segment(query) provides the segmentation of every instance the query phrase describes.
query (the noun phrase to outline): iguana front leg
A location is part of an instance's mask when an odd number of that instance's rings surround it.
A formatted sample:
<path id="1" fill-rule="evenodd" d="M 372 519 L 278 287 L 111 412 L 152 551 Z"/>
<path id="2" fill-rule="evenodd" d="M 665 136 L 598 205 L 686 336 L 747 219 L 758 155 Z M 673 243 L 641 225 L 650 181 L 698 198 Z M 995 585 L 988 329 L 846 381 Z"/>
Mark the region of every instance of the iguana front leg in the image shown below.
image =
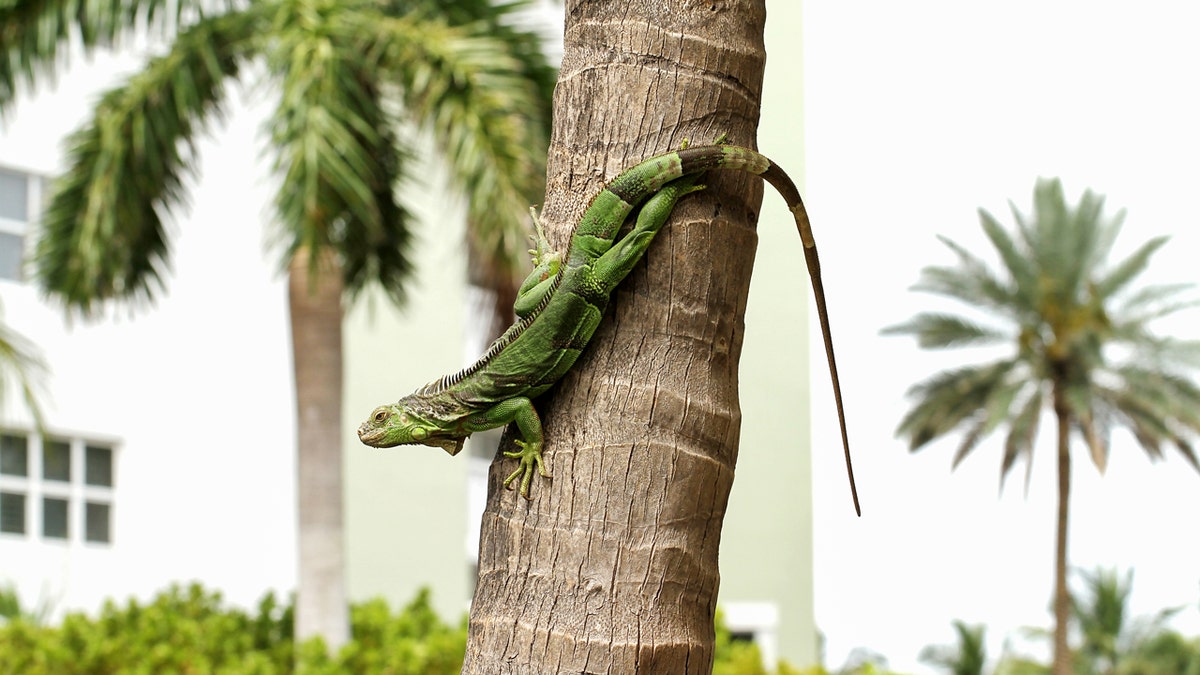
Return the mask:
<path id="1" fill-rule="evenodd" d="M 543 477 L 550 477 L 542 458 L 543 435 L 540 420 L 531 400 L 526 397 L 516 397 L 501 402 L 484 412 L 467 418 L 463 429 L 470 433 L 505 426 L 514 421 L 523 440 L 515 440 L 516 444 L 521 447 L 520 451 L 502 453 L 505 457 L 519 459 L 518 468 L 503 481 L 504 487 L 509 489 L 516 478 L 521 475 L 520 494 L 527 499 L 534 469 Z"/>

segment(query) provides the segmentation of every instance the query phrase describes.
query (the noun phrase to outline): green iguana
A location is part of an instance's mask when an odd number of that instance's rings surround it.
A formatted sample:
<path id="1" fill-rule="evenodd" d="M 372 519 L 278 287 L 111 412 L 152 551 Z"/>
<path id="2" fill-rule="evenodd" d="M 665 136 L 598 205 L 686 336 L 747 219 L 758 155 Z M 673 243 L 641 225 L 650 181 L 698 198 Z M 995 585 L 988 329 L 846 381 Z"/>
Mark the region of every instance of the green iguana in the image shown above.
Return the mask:
<path id="1" fill-rule="evenodd" d="M 520 493 L 527 498 L 534 469 L 548 478 L 542 455 L 543 436 L 540 420 L 531 400 L 548 390 L 570 369 L 598 327 L 613 291 L 639 261 L 681 197 L 704 187 L 695 183 L 706 170 L 739 170 L 761 176 L 781 193 L 792 212 L 799 231 L 812 284 L 833 387 L 850 484 L 856 512 L 860 512 L 851 464 L 846 427 L 817 253 L 808 218 L 798 190 L 788 176 L 765 156 L 747 148 L 723 144 L 721 139 L 714 146 L 690 147 L 650 158 L 619 174 L 594 198 L 573 231 L 566 257 L 551 251 L 537 218 L 536 248 L 531 251 L 535 268 L 520 287 L 514 309 L 519 318 L 476 362 L 461 371 L 435 380 L 395 403 L 377 407 L 357 431 L 361 442 L 374 447 L 419 444 L 441 447 L 451 455 L 457 454 L 470 434 L 515 422 L 521 439 L 515 441 L 521 450 L 503 454 L 520 462 L 503 483 L 508 489 L 520 475 Z M 631 211 L 642 205 L 632 229 L 618 240 L 617 236 Z"/>

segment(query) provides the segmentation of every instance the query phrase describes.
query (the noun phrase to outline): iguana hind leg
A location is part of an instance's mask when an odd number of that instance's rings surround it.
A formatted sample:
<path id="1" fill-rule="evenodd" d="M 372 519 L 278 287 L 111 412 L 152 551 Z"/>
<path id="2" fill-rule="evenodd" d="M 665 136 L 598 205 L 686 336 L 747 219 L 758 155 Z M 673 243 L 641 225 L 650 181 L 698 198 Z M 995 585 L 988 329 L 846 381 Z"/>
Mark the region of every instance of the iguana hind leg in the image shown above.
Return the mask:
<path id="1" fill-rule="evenodd" d="M 665 185 L 645 202 L 639 212 L 633 229 L 614 243 L 610 249 L 598 257 L 592 265 L 592 274 L 597 283 L 610 292 L 624 279 L 643 256 L 657 233 L 669 218 L 678 199 L 687 194 L 704 189 L 704 185 L 696 185 L 701 174 L 694 174 L 674 180 Z"/>

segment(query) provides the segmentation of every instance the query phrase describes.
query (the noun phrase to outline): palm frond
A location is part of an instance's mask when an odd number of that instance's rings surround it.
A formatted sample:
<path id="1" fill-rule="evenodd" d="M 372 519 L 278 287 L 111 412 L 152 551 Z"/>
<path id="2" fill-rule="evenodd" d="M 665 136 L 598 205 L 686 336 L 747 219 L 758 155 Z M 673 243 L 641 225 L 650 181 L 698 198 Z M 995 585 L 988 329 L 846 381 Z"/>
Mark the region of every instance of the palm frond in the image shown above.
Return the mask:
<path id="1" fill-rule="evenodd" d="M 999 254 L 1007 272 L 1014 282 L 1012 296 L 1016 306 L 1025 309 L 1034 309 L 1037 295 L 1037 271 L 1026 252 L 1021 250 L 1000 224 L 987 212 L 981 209 L 979 213 L 981 225 L 989 239 Z"/>
<path id="2" fill-rule="evenodd" d="M 1187 378 L 1133 365 L 1127 365 L 1118 370 L 1121 387 L 1097 387 L 1097 393 L 1133 432 L 1139 444 L 1152 460 L 1163 459 L 1162 443 L 1167 442 L 1175 446 L 1189 463 L 1200 471 L 1200 462 L 1187 436 L 1200 433 L 1200 388 Z"/>
<path id="3" fill-rule="evenodd" d="M 955 469 L 968 454 L 972 451 L 1010 416 L 1012 405 L 1021 391 L 1027 388 L 1027 379 L 1014 372 L 998 383 L 983 407 L 975 416 L 975 421 L 964 437 L 952 460 L 951 469 Z"/>
<path id="4" fill-rule="evenodd" d="M 479 252 L 511 271 L 524 264 L 528 206 L 540 197 L 544 188 L 544 166 L 547 126 L 541 115 L 546 108 L 537 86 L 525 77 L 527 65 L 515 56 L 507 43 L 488 34 L 486 22 L 454 27 L 430 19 L 384 17 L 358 25 L 357 30 L 368 53 L 384 74 L 398 83 L 407 116 L 431 131 L 449 166 L 454 179 L 468 197 L 469 234 Z"/>
<path id="5" fill-rule="evenodd" d="M 230 14 L 198 22 L 178 36 L 167 54 L 151 60 L 145 69 L 103 96 L 90 122 L 70 137 L 66 173 L 55 183 L 33 256 L 33 275 L 46 292 L 87 315 L 103 300 L 124 298 L 152 300 L 161 288 L 168 252 L 162 216 L 184 200 L 182 184 L 191 167 L 192 144 L 207 119 L 219 111 L 225 79 L 235 76 L 256 29 L 247 14 Z"/>
<path id="6" fill-rule="evenodd" d="M 354 17 L 364 10 L 360 5 L 301 0 L 280 3 L 273 18 L 276 40 L 269 51 L 268 68 L 280 81 L 281 101 L 270 122 L 277 171 L 282 187 L 276 197 L 277 220 L 273 239 L 284 252 L 284 266 L 298 250 L 309 250 L 310 274 L 316 274 L 321 251 L 340 252 L 345 284 L 351 294 L 359 293 L 369 282 L 378 281 L 395 301 L 403 302 L 404 283 L 411 269 L 408 253 L 410 240 L 409 215 L 394 197 L 408 155 L 394 134 L 396 118 L 386 110 L 379 74 L 364 57 L 361 42 L 353 31 Z"/>
<path id="7" fill-rule="evenodd" d="M 39 399 L 46 381 L 47 368 L 37 349 L 29 340 L 5 323 L 0 321 L 0 397 L 6 396 L 13 388 L 19 391 L 38 428 L 44 427 L 44 419 Z"/>
<path id="8" fill-rule="evenodd" d="M 1073 208 L 1064 201 L 1062 205 L 1066 221 L 1060 226 L 1058 235 L 1061 239 L 1057 253 L 1058 275 L 1061 281 L 1064 296 L 1083 303 L 1086 299 L 1088 286 L 1095 271 L 1103 264 L 1124 216 L 1122 211 L 1114 219 L 1105 220 L 1102 216 L 1104 197 L 1086 189 L 1079 201 Z"/>
<path id="9" fill-rule="evenodd" d="M 1141 246 L 1131 255 L 1119 263 L 1109 272 L 1097 280 L 1095 284 L 1097 297 L 1102 298 L 1107 298 L 1119 292 L 1130 282 L 1147 268 L 1151 256 L 1168 241 L 1168 237 L 1160 236 L 1149 240 Z"/>
<path id="10" fill-rule="evenodd" d="M 1029 474 L 1028 469 L 1032 464 L 1033 442 L 1037 434 L 1044 400 L 1042 389 L 1039 387 L 1034 389 L 1021 406 L 1009 425 L 1009 432 L 1006 438 L 1004 453 L 1002 458 L 1000 483 L 1002 487 L 1005 480 L 1018 458 L 1024 457 L 1027 463 L 1027 485 Z"/>
<path id="11" fill-rule="evenodd" d="M 954 620 L 953 625 L 955 630 L 957 642 L 954 646 L 930 645 L 923 648 L 917 657 L 919 661 L 946 669 L 951 675 L 982 675 L 986 661 L 985 626 L 971 626 L 959 620 Z"/>
<path id="12" fill-rule="evenodd" d="M 1132 587 L 1132 571 L 1128 571 L 1123 579 L 1116 570 L 1097 569 L 1093 572 L 1079 572 L 1084 577 L 1086 593 L 1082 598 L 1078 593 L 1070 593 L 1071 609 L 1083 638 L 1083 643 L 1079 649 L 1080 655 L 1097 672 L 1107 671 L 1115 666 L 1121 649 L 1120 641 L 1127 628 L 1127 606 Z"/>
<path id="13" fill-rule="evenodd" d="M 970 422 L 975 416 L 985 414 L 996 392 L 1004 392 L 1005 380 L 1016 365 L 1015 360 L 1005 360 L 979 366 L 972 366 L 940 373 L 911 388 L 907 395 L 916 401 L 897 429 L 897 434 L 909 438 L 911 452 L 915 451 L 930 441 Z"/>
<path id="14" fill-rule="evenodd" d="M 910 334 L 916 336 L 920 347 L 930 349 L 989 344 L 1012 338 L 1005 333 L 983 326 L 959 316 L 937 313 L 921 313 L 904 323 L 885 328 L 881 333 L 890 335 L 899 334 Z"/>
<path id="15" fill-rule="evenodd" d="M 206 12 L 227 8 L 233 3 L 229 0 L 73 0 L 67 2 L 46 0 L 22 0 L 0 3 L 0 115 L 10 108 L 21 85 L 32 89 L 37 82 L 53 82 L 57 74 L 67 63 L 72 40 L 78 40 L 87 55 L 95 48 L 118 46 L 123 36 L 130 35 L 141 26 L 154 35 L 174 35 L 185 16 L 203 17 Z"/>
<path id="16" fill-rule="evenodd" d="M 983 305 L 1001 312 L 1011 312 L 1013 305 L 1013 285 L 997 277 L 988 264 L 949 238 L 938 236 L 939 240 L 954 252 L 958 258 L 958 266 L 954 268 L 934 266 L 924 268 L 917 284 L 911 290 L 934 293 L 959 300 L 970 305 Z"/>

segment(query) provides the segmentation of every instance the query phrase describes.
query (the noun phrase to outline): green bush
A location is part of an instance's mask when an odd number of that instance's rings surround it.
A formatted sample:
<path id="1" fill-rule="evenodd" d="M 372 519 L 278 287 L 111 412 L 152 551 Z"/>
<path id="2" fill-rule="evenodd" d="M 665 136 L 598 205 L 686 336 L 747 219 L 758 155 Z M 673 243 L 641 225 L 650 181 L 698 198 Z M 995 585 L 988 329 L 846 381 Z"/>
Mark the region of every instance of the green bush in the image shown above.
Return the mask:
<path id="1" fill-rule="evenodd" d="M 426 589 L 397 614 L 381 598 L 351 606 L 353 641 L 331 656 L 318 638 L 296 648 L 292 640 L 293 608 L 268 593 L 251 612 L 225 606 L 220 595 L 196 585 L 172 587 L 144 604 L 131 599 L 123 607 L 108 601 L 95 618 L 78 613 L 68 614 L 58 626 L 44 626 L 15 611 L 7 624 L 0 624 L 0 673 L 42 675 L 342 675 L 347 673 L 381 675 L 452 675 L 460 672 L 466 643 L 466 619 L 453 626 L 446 623 L 434 612 Z M 763 669 L 759 649 L 751 643 L 733 639 L 718 615 L 714 675 L 826 675 L 822 669 L 797 670 L 781 663 L 776 670 Z"/>
<path id="2" fill-rule="evenodd" d="M 223 607 L 220 595 L 194 584 L 186 588 L 174 586 L 144 605 L 132 600 L 123 607 L 107 602 L 96 619 L 78 613 L 66 616 L 59 627 L 40 627 L 18 617 L 0 628 L 0 673 L 22 673 L 30 675 L 262 675 L 360 673 L 435 675 L 459 673 L 465 645 L 466 626 L 451 627 L 441 622 L 430 606 L 428 593 L 424 591 L 397 615 L 380 599 L 351 607 L 351 619 L 356 640 L 331 658 L 318 638 L 294 650 L 291 605 L 281 605 L 271 593 L 262 598 L 255 613 Z"/>

